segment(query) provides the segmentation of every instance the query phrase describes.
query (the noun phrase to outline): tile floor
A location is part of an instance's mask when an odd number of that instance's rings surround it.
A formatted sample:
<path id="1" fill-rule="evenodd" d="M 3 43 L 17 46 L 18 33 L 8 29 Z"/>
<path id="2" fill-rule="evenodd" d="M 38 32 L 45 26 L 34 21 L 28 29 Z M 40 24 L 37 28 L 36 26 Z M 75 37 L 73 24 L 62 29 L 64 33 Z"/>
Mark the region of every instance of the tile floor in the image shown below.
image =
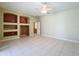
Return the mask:
<path id="1" fill-rule="evenodd" d="M 5 44 L 5 48 L 3 45 L 4 48 L 0 49 L 0 56 L 79 56 L 79 44 L 77 43 L 70 42 L 62 40 L 57 40 L 59 39 L 44 37 L 40 36 L 36 36 L 34 37 L 28 37 L 15 40 L 10 41 Z"/>

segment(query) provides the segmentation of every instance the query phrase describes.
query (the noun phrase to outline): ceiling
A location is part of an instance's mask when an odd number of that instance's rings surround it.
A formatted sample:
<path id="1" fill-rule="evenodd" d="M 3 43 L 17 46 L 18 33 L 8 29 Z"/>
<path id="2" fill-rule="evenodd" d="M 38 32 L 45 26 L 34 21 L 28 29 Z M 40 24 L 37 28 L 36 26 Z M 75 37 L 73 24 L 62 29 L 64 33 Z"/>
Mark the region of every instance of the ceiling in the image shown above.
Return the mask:
<path id="1" fill-rule="evenodd" d="M 34 16 L 40 16 L 44 15 L 40 12 L 41 4 L 42 6 L 41 2 L 0 2 L 0 7 L 1 7 L 11 10 L 18 12 L 26 13 L 26 14 Z M 76 7 L 79 7 L 79 2 L 47 2 L 47 3 L 50 7 L 51 9 L 52 7 L 52 10 L 48 12 L 51 14 L 65 10 Z"/>

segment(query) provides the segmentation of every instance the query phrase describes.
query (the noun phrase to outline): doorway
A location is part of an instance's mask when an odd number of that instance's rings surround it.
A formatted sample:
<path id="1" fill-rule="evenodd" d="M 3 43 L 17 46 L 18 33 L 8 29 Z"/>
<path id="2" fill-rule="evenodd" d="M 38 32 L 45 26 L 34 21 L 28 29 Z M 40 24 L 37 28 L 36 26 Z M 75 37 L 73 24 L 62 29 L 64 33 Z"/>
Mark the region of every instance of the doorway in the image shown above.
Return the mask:
<path id="1" fill-rule="evenodd" d="M 34 34 L 39 35 L 40 35 L 40 22 L 34 22 Z"/>

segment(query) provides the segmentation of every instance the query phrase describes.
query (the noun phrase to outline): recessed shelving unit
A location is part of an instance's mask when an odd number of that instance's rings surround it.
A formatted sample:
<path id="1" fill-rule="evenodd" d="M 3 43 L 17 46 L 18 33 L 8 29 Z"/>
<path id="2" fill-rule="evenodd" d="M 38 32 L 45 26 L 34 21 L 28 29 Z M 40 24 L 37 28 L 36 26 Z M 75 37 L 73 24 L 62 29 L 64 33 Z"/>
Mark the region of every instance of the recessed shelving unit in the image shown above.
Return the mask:
<path id="1" fill-rule="evenodd" d="M 30 21 L 29 23 L 29 18 L 24 16 L 20 16 L 20 37 L 29 36 L 29 26 L 30 24 L 29 25 Z"/>
<path id="2" fill-rule="evenodd" d="M 30 29 L 30 18 L 26 16 L 20 16 L 20 14 L 15 14 L 17 13 L 13 14 L 13 12 L 11 13 L 4 11 L 2 13 L 1 19 L 0 23 L 1 21 L 1 26 L 3 27 L 0 28 L 1 30 L 1 34 L 2 32 L 0 40 L 1 39 L 7 40 L 16 39 L 21 37 L 25 37 L 30 36 L 30 31 L 29 33 Z"/>
<path id="3" fill-rule="evenodd" d="M 3 35 L 4 39 L 15 39 L 21 37 L 29 36 L 29 30 L 30 22 L 29 17 L 25 16 L 19 16 L 15 14 L 11 13 L 3 13 Z"/>
<path id="4" fill-rule="evenodd" d="M 14 38 L 11 36 L 17 36 L 18 34 L 18 28 L 17 15 L 10 13 L 4 13 L 3 16 L 3 36 L 6 37 L 10 37 Z"/>

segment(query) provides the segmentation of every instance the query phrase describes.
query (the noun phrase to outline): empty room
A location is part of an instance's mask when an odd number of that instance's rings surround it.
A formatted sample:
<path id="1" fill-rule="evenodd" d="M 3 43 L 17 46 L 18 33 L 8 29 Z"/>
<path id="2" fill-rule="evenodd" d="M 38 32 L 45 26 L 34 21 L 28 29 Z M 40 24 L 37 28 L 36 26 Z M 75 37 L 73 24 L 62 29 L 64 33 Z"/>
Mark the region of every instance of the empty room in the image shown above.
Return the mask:
<path id="1" fill-rule="evenodd" d="M 79 2 L 0 2 L 0 56 L 79 56 Z"/>

